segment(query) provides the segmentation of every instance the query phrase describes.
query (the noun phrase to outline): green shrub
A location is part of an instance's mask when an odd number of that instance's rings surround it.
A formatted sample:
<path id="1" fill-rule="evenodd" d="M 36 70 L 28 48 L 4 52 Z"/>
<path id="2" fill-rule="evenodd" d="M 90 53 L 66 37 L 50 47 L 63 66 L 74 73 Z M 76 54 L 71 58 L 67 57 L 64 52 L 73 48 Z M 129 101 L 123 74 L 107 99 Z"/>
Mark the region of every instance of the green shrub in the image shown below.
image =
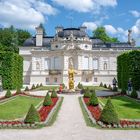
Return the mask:
<path id="1" fill-rule="evenodd" d="M 44 100 L 43 105 L 44 106 L 51 106 L 53 102 L 52 101 L 51 97 L 50 97 L 49 93 L 47 93 Z"/>
<path id="2" fill-rule="evenodd" d="M 29 91 L 29 89 L 27 85 L 24 91 Z"/>
<path id="3" fill-rule="evenodd" d="M 138 95 L 135 89 L 134 88 L 131 94 L 132 99 L 133 98 L 137 98 L 138 96 Z"/>
<path id="4" fill-rule="evenodd" d="M 51 98 L 57 98 L 58 97 L 56 92 L 57 91 L 53 90 L 51 96 Z"/>
<path id="5" fill-rule="evenodd" d="M 83 85 L 79 82 L 77 87 L 80 89 L 83 89 Z"/>
<path id="6" fill-rule="evenodd" d="M 11 91 L 8 89 L 5 95 L 6 98 L 8 98 L 12 96 Z"/>
<path id="7" fill-rule="evenodd" d="M 103 83 L 101 82 L 99 86 L 102 87 L 103 87 Z"/>
<path id="8" fill-rule="evenodd" d="M 112 90 L 112 88 L 110 84 L 109 83 L 108 89 L 111 90 Z"/>
<path id="9" fill-rule="evenodd" d="M 26 123 L 31 123 L 40 122 L 40 115 L 39 114 L 33 105 L 31 105 L 28 112 L 24 121 Z"/>
<path id="10" fill-rule="evenodd" d="M 107 88 L 107 85 L 105 83 L 103 87 L 106 88 Z"/>
<path id="11" fill-rule="evenodd" d="M 31 88 L 32 90 L 36 89 L 35 85 L 33 84 Z"/>
<path id="12" fill-rule="evenodd" d="M 0 70 L 0 74 L 2 77 L 2 83 L 3 89 L 16 89 L 16 87 L 20 87 L 21 88 L 23 84 L 23 59 L 20 55 L 10 52 L 0 52 L 0 61 L 1 65 Z"/>
<path id="13" fill-rule="evenodd" d="M 89 88 L 87 88 L 85 89 L 84 98 L 90 98 L 91 95 L 90 92 Z"/>
<path id="14" fill-rule="evenodd" d="M 37 83 L 36 88 L 39 88 L 39 84 L 38 85 Z"/>
<path id="15" fill-rule="evenodd" d="M 121 92 L 121 94 L 126 94 L 126 90 L 124 89 L 122 89 Z"/>
<path id="16" fill-rule="evenodd" d="M 110 97 L 107 102 L 102 111 L 100 118 L 101 121 L 107 124 L 118 124 L 119 122 L 118 114 L 117 113 L 112 103 Z"/>
<path id="17" fill-rule="evenodd" d="M 62 86 L 64 90 L 65 87 L 65 84 L 63 82 Z"/>
<path id="18" fill-rule="evenodd" d="M 86 93 L 86 89 L 84 87 L 81 91 L 81 94 L 85 94 Z"/>
<path id="19" fill-rule="evenodd" d="M 128 87 L 128 82 L 131 77 L 132 84 L 134 89 L 139 90 L 140 88 L 140 51 L 138 50 L 134 50 L 132 51 L 131 51 L 124 53 L 117 57 L 117 71 L 118 87 L 121 89 L 127 89 Z"/>
<path id="20" fill-rule="evenodd" d="M 88 105 L 97 106 L 99 104 L 98 99 L 96 95 L 95 91 L 91 94 Z"/>
<path id="21" fill-rule="evenodd" d="M 17 86 L 16 94 L 21 94 L 22 93 L 20 88 L 18 87 Z"/>

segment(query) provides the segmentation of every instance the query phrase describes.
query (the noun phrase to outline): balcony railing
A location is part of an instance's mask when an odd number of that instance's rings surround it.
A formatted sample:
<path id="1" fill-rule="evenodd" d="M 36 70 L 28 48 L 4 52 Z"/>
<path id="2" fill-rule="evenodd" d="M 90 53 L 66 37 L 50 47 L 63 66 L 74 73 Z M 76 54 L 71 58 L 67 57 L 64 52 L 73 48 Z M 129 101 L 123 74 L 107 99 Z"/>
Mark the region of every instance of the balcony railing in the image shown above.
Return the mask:
<path id="1" fill-rule="evenodd" d="M 83 70 L 82 73 L 82 75 L 90 75 L 94 74 L 94 70 Z"/>
<path id="2" fill-rule="evenodd" d="M 61 70 L 49 70 L 49 75 L 58 75 L 62 73 Z"/>

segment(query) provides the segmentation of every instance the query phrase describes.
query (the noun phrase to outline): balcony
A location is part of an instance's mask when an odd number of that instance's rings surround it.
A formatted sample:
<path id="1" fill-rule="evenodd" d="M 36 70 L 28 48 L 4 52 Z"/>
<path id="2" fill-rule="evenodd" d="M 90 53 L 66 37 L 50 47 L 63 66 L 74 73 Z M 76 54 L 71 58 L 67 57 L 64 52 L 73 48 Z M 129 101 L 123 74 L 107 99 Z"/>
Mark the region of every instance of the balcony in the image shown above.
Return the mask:
<path id="1" fill-rule="evenodd" d="M 93 75 L 94 74 L 94 70 L 82 70 L 82 75 Z"/>
<path id="2" fill-rule="evenodd" d="M 61 70 L 49 70 L 49 75 L 60 75 L 62 73 Z"/>

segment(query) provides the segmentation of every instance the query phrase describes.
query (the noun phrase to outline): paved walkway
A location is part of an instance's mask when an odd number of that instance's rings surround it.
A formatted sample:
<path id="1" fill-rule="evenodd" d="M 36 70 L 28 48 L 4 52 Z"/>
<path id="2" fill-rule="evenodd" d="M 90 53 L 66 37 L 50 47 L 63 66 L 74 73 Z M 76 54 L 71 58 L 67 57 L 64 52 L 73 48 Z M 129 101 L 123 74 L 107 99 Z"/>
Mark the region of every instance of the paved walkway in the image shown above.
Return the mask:
<path id="1" fill-rule="evenodd" d="M 54 125 L 50 127 L 46 127 L 41 129 L 35 130 L 0 130 L 0 140 L 140 140 L 140 131 L 136 131 L 128 130 L 130 131 L 118 130 L 119 131 L 113 130 L 100 130 L 95 128 L 87 127 L 84 121 L 84 120 L 80 107 L 78 100 L 78 97 L 81 95 L 63 95 L 64 97 L 64 101 L 62 105 L 62 107 L 59 113 L 57 120 Z"/>

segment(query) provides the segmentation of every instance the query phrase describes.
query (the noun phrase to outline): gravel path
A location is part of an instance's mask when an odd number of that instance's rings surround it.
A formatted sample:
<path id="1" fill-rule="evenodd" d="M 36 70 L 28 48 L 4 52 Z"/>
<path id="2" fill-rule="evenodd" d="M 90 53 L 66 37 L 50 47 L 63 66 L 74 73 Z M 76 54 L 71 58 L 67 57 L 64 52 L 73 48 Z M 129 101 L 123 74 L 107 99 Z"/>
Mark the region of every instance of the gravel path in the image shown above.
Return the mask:
<path id="1" fill-rule="evenodd" d="M 63 95 L 64 97 L 64 99 L 61 110 L 60 111 L 57 120 L 54 125 L 50 127 L 46 127 L 41 129 L 35 130 L 0 130 L 0 140 L 140 140 L 140 131 L 135 131 L 129 130 L 130 131 L 117 130 L 119 131 L 113 130 L 100 130 L 95 128 L 87 127 L 84 121 L 84 120 L 80 107 L 78 100 L 78 97 L 81 95 Z"/>

